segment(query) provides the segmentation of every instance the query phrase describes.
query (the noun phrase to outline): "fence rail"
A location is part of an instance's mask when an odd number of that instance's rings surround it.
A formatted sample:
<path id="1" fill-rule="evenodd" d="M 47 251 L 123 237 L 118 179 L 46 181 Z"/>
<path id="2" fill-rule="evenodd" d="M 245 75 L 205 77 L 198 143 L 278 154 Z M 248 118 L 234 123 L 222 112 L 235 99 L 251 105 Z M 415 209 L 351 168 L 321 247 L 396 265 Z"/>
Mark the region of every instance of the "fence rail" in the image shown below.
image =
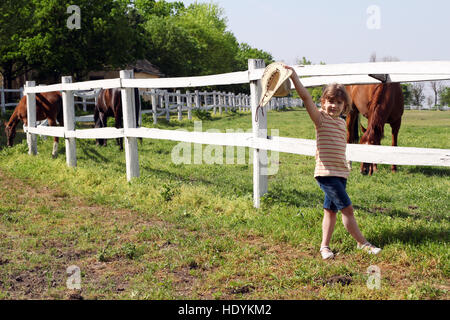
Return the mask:
<path id="1" fill-rule="evenodd" d="M 18 102 L 21 98 L 23 95 L 23 88 L 17 89 L 6 89 L 2 87 L 0 89 L 0 111 L 3 116 L 6 112 L 6 107 L 12 106 L 16 106 Z M 19 100 L 18 100 L 15 102 L 6 102 L 6 97 L 5 93 L 19 93 Z"/>
<path id="2" fill-rule="evenodd" d="M 207 144 L 237 146 L 253 148 L 253 163 L 254 207 L 260 207 L 260 197 L 267 192 L 268 184 L 268 150 L 313 156 L 316 148 L 314 140 L 279 137 L 269 137 L 267 127 L 267 108 L 257 109 L 262 92 L 260 79 L 265 66 L 263 60 L 249 60 L 249 71 L 229 74 L 200 77 L 155 79 L 132 79 L 132 71 L 121 71 L 119 79 L 101 80 L 76 83 L 71 83 L 71 77 L 63 77 L 61 84 L 35 88 L 34 82 L 28 82 L 26 87 L 28 116 L 27 140 L 29 144 L 29 154 L 37 154 L 36 134 L 64 137 L 66 141 L 66 159 L 68 166 L 76 167 L 76 139 L 89 139 L 125 137 L 126 172 L 128 180 L 139 176 L 139 168 L 137 144 L 137 137 Z M 239 83 L 250 83 L 250 106 L 252 114 L 252 134 L 234 133 L 186 132 L 135 127 L 134 98 L 134 88 L 170 88 L 236 84 Z M 124 129 L 111 128 L 75 130 L 74 100 L 73 91 L 80 90 L 89 90 L 102 87 L 106 88 L 121 87 L 124 122 Z M 405 165 L 450 166 L 450 150 L 359 145 L 347 144 L 347 159 L 351 161 Z M 386 74 L 397 72 L 399 77 L 404 76 L 414 79 L 430 74 L 434 77 L 440 76 L 450 78 L 450 61 L 442 62 L 423 62 L 424 67 L 420 67 L 418 63 L 376 63 L 347 66 L 319 66 L 295 67 L 303 72 L 298 75 L 354 76 L 373 73 Z M 52 127 L 36 127 L 35 114 L 35 93 L 55 90 L 63 90 L 64 128 Z M 380 83 L 378 79 L 372 78 L 372 83 Z M 410 68 L 414 74 L 404 72 Z M 258 123 L 254 120 L 258 111 Z M 349 77 L 347 84 L 352 81 Z"/>

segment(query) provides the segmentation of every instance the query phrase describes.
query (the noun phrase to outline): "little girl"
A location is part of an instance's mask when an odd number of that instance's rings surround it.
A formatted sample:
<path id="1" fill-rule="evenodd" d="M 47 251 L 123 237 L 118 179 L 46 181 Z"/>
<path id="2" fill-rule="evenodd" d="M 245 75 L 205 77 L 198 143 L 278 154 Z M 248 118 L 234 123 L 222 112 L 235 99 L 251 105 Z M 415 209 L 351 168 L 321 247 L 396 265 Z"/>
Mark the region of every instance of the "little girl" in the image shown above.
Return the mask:
<path id="1" fill-rule="evenodd" d="M 344 120 L 340 118 L 340 114 L 345 115 L 350 111 L 350 100 L 344 86 L 337 84 L 331 84 L 324 89 L 321 99 L 321 109 L 319 110 L 314 103 L 311 96 L 301 83 L 298 76 L 293 68 L 285 66 L 293 71 L 291 77 L 297 92 L 303 101 L 310 117 L 314 123 L 316 128 L 317 147 L 316 154 L 316 163 L 314 175 L 320 187 L 325 192 L 324 209 L 324 216 L 322 224 L 322 241 L 320 251 L 323 259 L 330 259 L 335 257 L 329 246 L 336 221 L 336 214 L 339 209 L 342 213 L 343 225 L 357 242 L 357 248 L 365 250 L 370 254 L 378 254 L 381 250 L 368 242 L 361 233 L 356 222 L 351 201 L 346 191 L 346 184 L 350 171 L 346 159 L 346 125 Z"/>

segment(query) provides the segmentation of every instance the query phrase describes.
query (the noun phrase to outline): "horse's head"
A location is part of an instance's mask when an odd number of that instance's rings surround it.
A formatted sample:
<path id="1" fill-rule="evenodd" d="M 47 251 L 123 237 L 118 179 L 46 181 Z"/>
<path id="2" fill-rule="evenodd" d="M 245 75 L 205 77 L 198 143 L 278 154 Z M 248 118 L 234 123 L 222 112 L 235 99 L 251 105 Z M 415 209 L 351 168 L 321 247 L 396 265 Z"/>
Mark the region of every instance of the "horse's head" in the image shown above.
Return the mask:
<path id="1" fill-rule="evenodd" d="M 378 126 L 372 126 L 368 129 L 364 128 L 361 124 L 361 129 L 363 133 L 363 134 L 360 140 L 360 144 L 375 145 L 380 145 L 382 137 L 383 137 L 383 128 Z M 360 172 L 361 174 L 365 175 L 369 174 L 370 175 L 374 174 L 372 173 L 377 170 L 376 164 L 370 163 L 361 163 Z"/>
<path id="2" fill-rule="evenodd" d="M 5 127 L 5 131 L 7 140 L 7 145 L 8 147 L 12 147 L 13 145 L 13 143 L 16 133 L 15 127 L 6 123 L 4 123 Z"/>

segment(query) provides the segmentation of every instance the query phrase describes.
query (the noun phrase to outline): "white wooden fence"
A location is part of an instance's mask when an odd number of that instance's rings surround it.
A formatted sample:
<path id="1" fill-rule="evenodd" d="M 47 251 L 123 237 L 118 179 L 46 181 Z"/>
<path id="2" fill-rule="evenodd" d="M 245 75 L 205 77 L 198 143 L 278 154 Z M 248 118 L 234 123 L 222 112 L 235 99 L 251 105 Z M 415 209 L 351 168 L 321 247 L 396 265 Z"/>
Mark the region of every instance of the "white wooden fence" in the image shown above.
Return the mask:
<path id="1" fill-rule="evenodd" d="M 6 107 L 13 106 L 15 107 L 22 96 L 23 96 L 23 88 L 17 89 L 6 89 L 2 87 L 0 89 L 0 107 L 1 113 L 3 116 L 6 112 Z M 12 92 L 19 93 L 20 97 L 19 98 L 16 102 L 6 102 L 6 97 L 5 93 L 9 93 L 7 92 Z"/>
<path id="2" fill-rule="evenodd" d="M 0 89 L 0 111 L 3 116 L 6 112 L 6 107 L 16 107 L 19 101 L 22 97 L 24 88 L 16 89 L 6 89 L 2 87 Z M 97 100 L 97 95 L 91 92 L 87 93 L 79 92 L 74 95 L 79 98 L 79 101 L 75 101 L 75 105 L 80 103 L 83 107 L 83 111 L 87 111 L 87 105 L 95 105 Z M 14 102 L 6 102 L 6 94 L 4 94 L 10 92 L 20 93 L 19 99 Z M 92 99 L 94 101 L 88 101 Z"/>
<path id="3" fill-rule="evenodd" d="M 56 136 L 66 139 L 66 159 L 68 166 L 76 166 L 76 139 L 92 139 L 125 137 L 126 172 L 128 181 L 139 175 L 138 151 L 136 137 L 228 146 L 239 146 L 253 148 L 253 165 L 254 207 L 260 207 L 260 197 L 268 190 L 268 150 L 313 156 L 316 148 L 314 140 L 279 137 L 270 137 L 267 133 L 267 112 L 258 111 L 258 122 L 254 121 L 261 94 L 261 81 L 264 65 L 263 60 L 249 60 L 249 71 L 198 77 L 151 79 L 133 79 L 132 71 L 121 71 L 120 78 L 116 79 L 71 83 L 71 77 L 63 77 L 62 83 L 43 87 L 35 87 L 34 82 L 27 82 L 25 93 L 28 97 L 27 102 L 29 127 L 24 129 L 27 133 L 30 154 L 37 154 L 36 134 Z M 250 103 L 252 115 L 252 133 L 223 133 L 187 132 L 135 127 L 134 98 L 134 88 L 149 88 L 154 89 L 230 85 L 230 84 L 250 83 Z M 378 83 L 379 75 L 390 75 L 390 78 L 400 82 L 450 79 L 450 61 L 434 61 L 432 62 L 422 62 L 400 63 L 396 62 L 343 65 L 311 66 L 295 66 L 298 76 L 312 76 L 301 80 L 307 85 L 319 85 L 334 82 L 339 78 L 341 83 L 347 84 L 370 83 Z M 117 88 L 121 88 L 124 120 L 124 128 L 75 129 L 74 103 L 73 90 L 90 90 L 96 88 Z M 430 149 L 347 144 L 347 159 L 351 161 L 403 165 L 450 166 L 450 149 Z M 63 91 L 64 127 L 36 127 L 35 92 L 58 91 Z M 375 75 L 375 77 L 366 76 L 369 74 Z"/>
<path id="4" fill-rule="evenodd" d="M 181 93 L 179 89 L 175 92 L 170 92 L 166 90 L 153 89 L 151 90 L 142 92 L 142 97 L 149 97 L 152 108 L 147 110 L 142 110 L 142 113 L 149 113 L 153 115 L 153 121 L 155 125 L 159 116 L 165 115 L 167 121 L 170 121 L 170 113 L 176 112 L 178 116 L 178 120 L 181 121 L 183 116 L 183 112 L 187 112 L 188 119 L 192 121 L 192 110 L 197 109 L 207 111 L 211 110 L 215 116 L 218 112 L 221 116 L 224 110 L 227 112 L 233 110 L 241 112 L 246 111 L 251 111 L 250 99 L 250 95 L 212 91 L 214 92 L 201 92 L 197 90 L 193 92 L 188 91 Z M 272 99 L 267 107 L 271 110 L 275 109 L 279 109 L 283 106 L 288 106 L 293 107 L 302 105 L 302 100 L 287 97 L 285 98 L 276 98 Z"/>

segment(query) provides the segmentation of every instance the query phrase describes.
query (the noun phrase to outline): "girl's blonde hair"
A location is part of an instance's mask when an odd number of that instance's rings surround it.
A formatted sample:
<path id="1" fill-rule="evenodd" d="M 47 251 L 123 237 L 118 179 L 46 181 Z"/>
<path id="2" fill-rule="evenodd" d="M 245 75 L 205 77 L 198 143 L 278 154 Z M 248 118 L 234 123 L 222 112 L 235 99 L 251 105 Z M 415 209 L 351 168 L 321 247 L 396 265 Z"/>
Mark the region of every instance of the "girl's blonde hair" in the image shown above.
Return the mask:
<path id="1" fill-rule="evenodd" d="M 321 104 L 323 105 L 326 99 L 327 100 L 340 100 L 344 101 L 344 107 L 342 112 L 341 115 L 346 115 L 350 112 L 351 108 L 351 100 L 346 90 L 344 85 L 335 83 L 333 83 L 326 86 L 323 90 L 323 92 L 321 98 Z"/>

